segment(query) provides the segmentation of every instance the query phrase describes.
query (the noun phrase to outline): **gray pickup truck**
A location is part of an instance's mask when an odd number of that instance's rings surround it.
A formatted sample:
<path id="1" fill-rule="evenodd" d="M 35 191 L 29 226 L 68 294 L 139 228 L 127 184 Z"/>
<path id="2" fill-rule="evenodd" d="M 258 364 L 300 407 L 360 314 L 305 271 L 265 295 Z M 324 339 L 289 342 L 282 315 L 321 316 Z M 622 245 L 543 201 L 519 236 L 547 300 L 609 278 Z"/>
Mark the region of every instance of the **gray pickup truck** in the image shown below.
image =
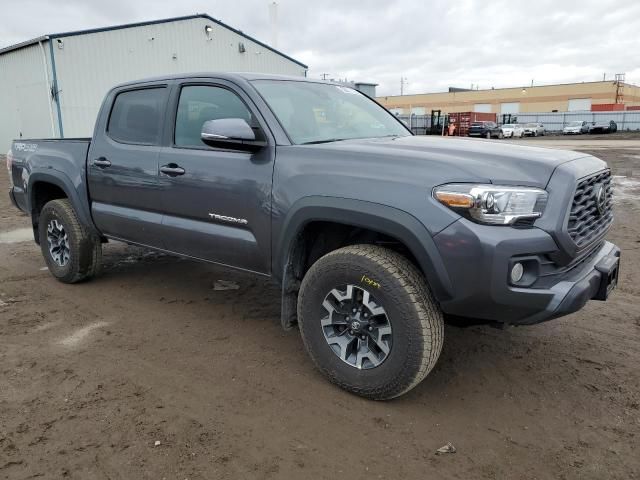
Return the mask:
<path id="1" fill-rule="evenodd" d="M 397 397 L 417 385 L 433 369 L 443 346 L 443 320 L 510 325 L 531 325 L 577 311 L 590 299 L 605 300 L 617 283 L 620 249 L 604 239 L 613 221 L 611 173 L 604 161 L 586 154 L 469 139 L 414 136 L 400 121 L 371 99 L 350 87 L 306 79 L 250 74 L 203 74 L 164 77 L 118 85 L 107 94 L 98 116 L 92 139 L 15 140 L 8 155 L 12 202 L 31 216 L 34 236 L 54 277 L 67 284 L 85 280 L 99 273 L 102 243 L 116 240 L 272 277 L 282 288 L 282 324 L 285 329 L 298 325 L 305 345 L 315 364 L 331 381 L 352 392 L 375 400 Z"/>

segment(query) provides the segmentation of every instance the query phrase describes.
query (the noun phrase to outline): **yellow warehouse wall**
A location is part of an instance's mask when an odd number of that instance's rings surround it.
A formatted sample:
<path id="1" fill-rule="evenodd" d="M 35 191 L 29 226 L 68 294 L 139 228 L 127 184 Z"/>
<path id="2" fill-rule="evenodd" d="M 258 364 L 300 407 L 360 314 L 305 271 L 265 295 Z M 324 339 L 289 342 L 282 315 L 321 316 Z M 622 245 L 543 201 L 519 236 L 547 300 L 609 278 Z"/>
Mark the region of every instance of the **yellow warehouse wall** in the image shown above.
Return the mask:
<path id="1" fill-rule="evenodd" d="M 491 104 L 491 112 L 500 113 L 502 103 L 520 102 L 520 112 L 550 112 L 554 110 L 561 112 L 567 111 L 569 99 L 590 98 L 593 104 L 602 104 L 615 103 L 616 97 L 616 84 L 612 81 L 542 86 L 524 87 L 455 92 L 446 92 L 410 95 L 377 97 L 378 101 L 387 108 L 402 108 L 406 114 L 410 108 L 425 108 L 426 112 L 439 109 L 445 112 L 460 112 L 473 111 L 475 104 Z M 622 92 L 625 105 L 632 105 L 640 103 L 640 87 L 628 84 L 624 84 Z"/>

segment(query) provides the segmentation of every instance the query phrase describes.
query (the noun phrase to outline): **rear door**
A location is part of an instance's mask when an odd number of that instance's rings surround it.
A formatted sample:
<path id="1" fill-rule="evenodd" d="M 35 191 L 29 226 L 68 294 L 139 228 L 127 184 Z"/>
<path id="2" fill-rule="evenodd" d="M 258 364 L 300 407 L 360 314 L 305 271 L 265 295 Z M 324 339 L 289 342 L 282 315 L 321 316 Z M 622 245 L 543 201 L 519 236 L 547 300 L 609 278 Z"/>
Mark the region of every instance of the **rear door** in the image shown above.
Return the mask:
<path id="1" fill-rule="evenodd" d="M 101 112 L 87 161 L 89 193 L 92 201 L 91 209 L 95 225 L 105 235 L 132 242 L 164 249 L 161 232 L 162 211 L 158 175 L 158 159 L 169 89 L 166 85 L 146 85 L 112 92 L 105 105 L 110 105 L 109 110 Z"/>
<path id="2" fill-rule="evenodd" d="M 248 96 L 233 84 L 221 80 L 204 83 L 182 83 L 175 86 L 171 101 L 173 121 L 169 123 L 176 126 L 170 134 L 170 144 L 160 154 L 160 182 L 164 212 L 163 224 L 167 249 L 182 254 L 261 273 L 269 273 L 271 254 L 271 192 L 275 147 L 264 121 Z M 267 138 L 269 146 L 254 153 L 207 147 L 199 138 L 204 121 L 240 117 Z"/>

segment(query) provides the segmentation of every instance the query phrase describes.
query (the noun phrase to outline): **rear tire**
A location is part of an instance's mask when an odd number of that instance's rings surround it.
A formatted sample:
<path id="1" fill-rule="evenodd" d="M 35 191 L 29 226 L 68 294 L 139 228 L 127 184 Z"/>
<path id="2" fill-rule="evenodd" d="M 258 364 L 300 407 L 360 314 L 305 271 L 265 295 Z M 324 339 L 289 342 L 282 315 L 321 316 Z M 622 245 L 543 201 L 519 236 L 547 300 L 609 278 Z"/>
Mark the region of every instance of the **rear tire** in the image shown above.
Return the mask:
<path id="1" fill-rule="evenodd" d="M 41 250 L 49 271 L 55 278 L 64 283 L 76 283 L 90 278 L 99 274 L 101 265 L 102 251 L 100 238 L 93 234 L 79 222 L 77 215 L 68 199 L 61 199 L 48 202 L 42 209 L 39 220 L 39 238 Z"/>
<path id="2" fill-rule="evenodd" d="M 411 262 L 396 252 L 375 245 L 353 245 L 336 250 L 320 258 L 309 270 L 302 281 L 298 302 L 298 320 L 304 344 L 314 364 L 331 382 L 353 393 L 375 400 L 387 400 L 404 394 L 420 383 L 433 368 L 441 352 L 443 341 L 443 319 L 441 311 L 421 274 Z"/>

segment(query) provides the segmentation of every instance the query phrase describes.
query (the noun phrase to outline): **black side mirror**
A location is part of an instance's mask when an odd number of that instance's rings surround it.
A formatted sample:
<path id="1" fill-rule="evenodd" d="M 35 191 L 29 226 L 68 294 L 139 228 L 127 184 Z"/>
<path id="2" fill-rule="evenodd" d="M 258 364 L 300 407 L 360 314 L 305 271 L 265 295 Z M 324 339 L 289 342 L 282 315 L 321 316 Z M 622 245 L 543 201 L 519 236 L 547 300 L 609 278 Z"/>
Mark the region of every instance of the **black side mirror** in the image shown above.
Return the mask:
<path id="1" fill-rule="evenodd" d="M 202 127 L 201 134 L 201 140 L 207 145 L 212 147 L 251 152 L 255 152 L 267 145 L 265 141 L 257 139 L 254 131 L 248 123 L 244 119 L 238 118 L 225 118 L 227 119 L 210 120 L 205 122 Z"/>

